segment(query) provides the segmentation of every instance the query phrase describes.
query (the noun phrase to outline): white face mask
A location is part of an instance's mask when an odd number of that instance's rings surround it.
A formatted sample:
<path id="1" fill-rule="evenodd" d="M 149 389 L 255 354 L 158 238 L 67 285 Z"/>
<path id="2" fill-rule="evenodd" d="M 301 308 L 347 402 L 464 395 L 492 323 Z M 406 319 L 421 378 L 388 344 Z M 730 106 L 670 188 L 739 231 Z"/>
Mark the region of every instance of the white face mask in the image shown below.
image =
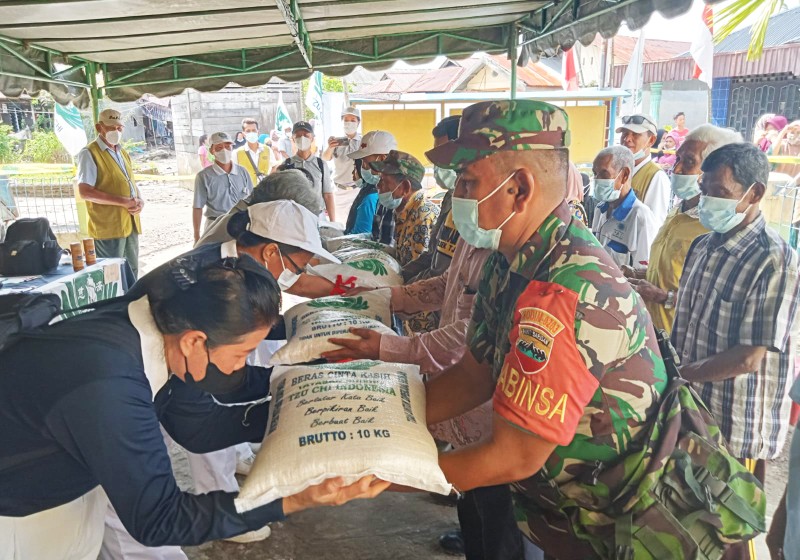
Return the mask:
<path id="1" fill-rule="evenodd" d="M 278 250 L 283 270 L 277 279 L 277 282 L 281 291 L 286 291 L 292 287 L 299 279 L 300 275 L 287 269 L 283 262 L 283 258 L 279 248 Z"/>
<path id="2" fill-rule="evenodd" d="M 232 156 L 232 150 L 228 149 L 224 149 L 214 153 L 215 158 L 219 163 L 223 164 L 227 164 L 231 162 Z"/>
<path id="3" fill-rule="evenodd" d="M 358 123 L 356 122 L 344 122 L 343 124 L 344 132 L 349 135 L 352 135 L 356 133 L 358 128 Z"/>
<path id="4" fill-rule="evenodd" d="M 111 130 L 104 133 L 105 139 L 109 144 L 113 146 L 118 145 L 121 139 L 121 132 L 117 130 Z"/>
<path id="5" fill-rule="evenodd" d="M 312 140 L 306 136 L 295 137 L 295 141 L 299 150 L 306 151 L 311 148 Z"/>

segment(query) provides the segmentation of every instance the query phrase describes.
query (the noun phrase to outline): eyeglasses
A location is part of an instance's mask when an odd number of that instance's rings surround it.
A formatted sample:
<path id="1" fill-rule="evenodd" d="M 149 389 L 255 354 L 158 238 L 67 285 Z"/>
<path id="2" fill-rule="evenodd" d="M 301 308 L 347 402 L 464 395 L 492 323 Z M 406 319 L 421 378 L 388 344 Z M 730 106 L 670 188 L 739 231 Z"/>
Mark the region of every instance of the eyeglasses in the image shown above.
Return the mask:
<path id="1" fill-rule="evenodd" d="M 646 117 L 642 115 L 634 115 L 630 116 L 622 116 L 622 124 L 632 124 L 641 125 L 646 122 L 650 124 L 654 127 L 656 126 L 654 122 Z"/>
<path id="2" fill-rule="evenodd" d="M 286 257 L 286 258 L 294 268 L 296 274 L 302 274 L 306 272 L 306 268 L 304 267 L 299 267 L 291 258 L 288 254 L 284 256 Z"/>

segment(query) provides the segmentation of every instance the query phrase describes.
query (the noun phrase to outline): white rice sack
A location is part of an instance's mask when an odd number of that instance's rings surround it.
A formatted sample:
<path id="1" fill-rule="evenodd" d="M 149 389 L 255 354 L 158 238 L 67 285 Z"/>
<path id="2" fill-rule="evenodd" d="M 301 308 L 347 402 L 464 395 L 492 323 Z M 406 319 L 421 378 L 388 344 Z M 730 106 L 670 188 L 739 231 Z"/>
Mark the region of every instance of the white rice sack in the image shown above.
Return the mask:
<path id="1" fill-rule="evenodd" d="M 339 250 L 333 254 L 342 261 L 342 263 L 348 264 L 354 262 L 370 259 L 377 260 L 383 263 L 388 269 L 400 274 L 402 268 L 395 258 L 382 251 L 372 249 L 354 248 L 353 249 Z"/>
<path id="2" fill-rule="evenodd" d="M 356 249 L 370 249 L 383 252 L 393 256 L 395 251 L 394 248 L 388 245 L 368 239 L 350 239 L 341 243 L 337 249 L 337 251 Z"/>
<path id="3" fill-rule="evenodd" d="M 271 361 L 271 365 L 306 363 L 320 359 L 323 353 L 341 348 L 329 342 L 328 338 L 358 338 L 348 331 L 352 327 L 372 329 L 382 334 L 391 335 L 397 334 L 389 327 L 392 321 L 390 303 L 391 292 L 387 288 L 364 293 L 353 297 L 335 296 L 320 298 L 299 304 L 285 312 L 284 317 L 287 333 L 287 344 L 274 354 Z"/>
<path id="4" fill-rule="evenodd" d="M 340 237 L 344 235 L 345 226 L 341 224 L 334 222 L 320 222 L 319 227 L 319 231 L 321 239 L 327 239 Z"/>
<path id="5" fill-rule="evenodd" d="M 323 244 L 327 251 L 334 252 L 347 243 L 358 240 L 371 240 L 371 235 L 367 233 L 362 234 L 353 234 L 323 239 Z"/>
<path id="6" fill-rule="evenodd" d="M 307 269 L 309 273 L 323 277 L 336 284 L 338 275 L 346 282 L 350 278 L 355 278 L 354 287 L 379 288 L 398 286 L 403 284 L 402 276 L 384 264 L 381 260 L 373 259 L 366 259 L 337 265 L 333 264 L 318 265 Z"/>
<path id="7" fill-rule="evenodd" d="M 275 368 L 271 381 L 271 402 L 267 432 L 254 464 L 235 501 L 237 512 L 245 512 L 283 497 L 294 495 L 329 478 L 340 477 L 350 484 L 365 476 L 373 475 L 382 480 L 427 491 L 447 494 L 452 490 L 438 464 L 437 449 L 426 425 L 425 410 L 425 391 L 417 365 L 366 361 L 310 366 L 283 366 Z"/>

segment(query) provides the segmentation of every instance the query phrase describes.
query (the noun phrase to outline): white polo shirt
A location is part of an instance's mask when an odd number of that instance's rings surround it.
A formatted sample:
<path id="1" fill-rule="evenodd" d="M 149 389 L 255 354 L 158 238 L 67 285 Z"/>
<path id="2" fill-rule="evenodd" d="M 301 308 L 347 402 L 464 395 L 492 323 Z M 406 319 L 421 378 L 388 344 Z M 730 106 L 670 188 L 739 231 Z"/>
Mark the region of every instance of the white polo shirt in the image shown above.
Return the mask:
<path id="1" fill-rule="evenodd" d="M 651 246 L 657 234 L 659 227 L 651 209 L 637 198 L 632 187 L 621 204 L 608 215 L 608 203 L 599 204 L 594 216 L 592 228 L 593 233 L 619 266 L 625 265 L 640 269 L 646 268 L 649 260 Z"/>

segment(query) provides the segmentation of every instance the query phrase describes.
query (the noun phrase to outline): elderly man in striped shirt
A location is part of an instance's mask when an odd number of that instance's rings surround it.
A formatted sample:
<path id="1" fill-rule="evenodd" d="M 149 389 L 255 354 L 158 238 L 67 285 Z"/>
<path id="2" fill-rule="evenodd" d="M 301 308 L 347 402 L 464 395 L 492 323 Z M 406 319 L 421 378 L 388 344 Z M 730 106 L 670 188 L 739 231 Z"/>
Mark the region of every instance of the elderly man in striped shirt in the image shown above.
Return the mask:
<path id="1" fill-rule="evenodd" d="M 700 221 L 711 232 L 696 239 L 689 250 L 677 296 L 678 301 L 672 340 L 682 360 L 681 374 L 693 383 L 719 424 L 733 455 L 737 457 L 763 482 L 765 475 L 765 460 L 775 458 L 783 448 L 789 424 L 791 374 L 797 341 L 793 337 L 798 303 L 798 257 L 785 241 L 767 226 L 759 208 L 769 176 L 769 164 L 765 155 L 751 144 L 737 143 L 724 146 L 709 154 L 702 166 L 701 195 L 699 206 Z M 724 559 L 756 558 L 751 542 L 729 548 Z"/>

